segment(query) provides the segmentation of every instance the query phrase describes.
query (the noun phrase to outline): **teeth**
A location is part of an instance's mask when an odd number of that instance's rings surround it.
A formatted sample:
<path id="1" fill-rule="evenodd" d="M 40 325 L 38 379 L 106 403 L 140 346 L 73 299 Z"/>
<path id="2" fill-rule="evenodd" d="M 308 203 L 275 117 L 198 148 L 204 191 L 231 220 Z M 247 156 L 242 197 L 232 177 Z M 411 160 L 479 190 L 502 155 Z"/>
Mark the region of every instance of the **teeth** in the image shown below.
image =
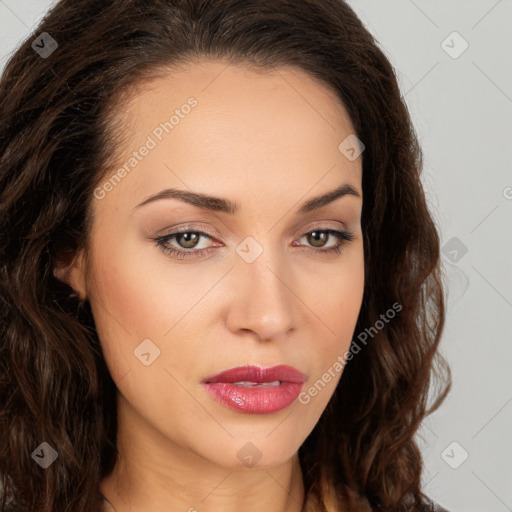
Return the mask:
<path id="1" fill-rule="evenodd" d="M 279 386 L 281 383 L 277 379 L 277 381 L 261 383 L 258 383 L 246 381 L 242 381 L 233 383 L 235 385 L 245 387 L 252 387 L 256 386 L 261 387 L 272 387 Z"/>

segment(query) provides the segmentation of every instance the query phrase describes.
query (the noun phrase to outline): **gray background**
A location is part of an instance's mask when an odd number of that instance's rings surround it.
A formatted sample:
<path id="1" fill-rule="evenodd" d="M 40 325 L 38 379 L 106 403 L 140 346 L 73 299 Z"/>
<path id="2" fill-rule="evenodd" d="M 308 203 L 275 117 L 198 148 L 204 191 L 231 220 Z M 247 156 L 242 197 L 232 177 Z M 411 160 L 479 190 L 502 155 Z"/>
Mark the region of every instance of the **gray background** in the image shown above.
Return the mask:
<path id="1" fill-rule="evenodd" d="M 433 0 L 349 0 L 352 6 L 375 37 L 396 69 L 401 89 L 410 110 L 424 150 L 425 164 L 423 180 L 432 210 L 441 230 L 444 266 L 448 287 L 448 317 L 440 349 L 451 365 L 454 381 L 452 392 L 439 410 L 424 421 L 418 437 L 425 460 L 424 484 L 426 493 L 453 512 L 512 512 L 512 443 L 510 439 L 512 420 L 512 381 L 509 370 L 512 362 L 512 327 L 508 321 L 512 313 L 512 0 L 453 1 Z M 52 1 L 0 0 L 0 72 L 11 54 L 22 40 L 30 35 Z"/>

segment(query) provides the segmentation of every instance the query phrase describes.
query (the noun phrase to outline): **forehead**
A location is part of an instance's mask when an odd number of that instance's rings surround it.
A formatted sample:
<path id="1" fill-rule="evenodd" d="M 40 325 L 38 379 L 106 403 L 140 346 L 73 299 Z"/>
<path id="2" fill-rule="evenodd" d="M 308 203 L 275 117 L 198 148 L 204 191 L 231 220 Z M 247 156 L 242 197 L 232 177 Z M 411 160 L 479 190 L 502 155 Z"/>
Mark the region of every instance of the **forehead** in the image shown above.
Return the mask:
<path id="1" fill-rule="evenodd" d="M 283 67 L 270 71 L 218 61 L 209 61 L 168 70 L 158 77 L 140 84 L 118 110 L 118 115 L 127 128 L 124 142 L 116 158 L 116 166 L 125 168 L 122 184 L 123 194 L 137 200 L 169 185 L 209 192 L 232 189 L 238 194 L 242 191 L 265 194 L 269 184 L 302 196 L 308 183 L 312 186 L 334 168 L 330 184 L 335 185 L 352 180 L 352 184 L 359 188 L 361 168 L 360 159 L 350 162 L 340 152 L 338 146 L 353 130 L 350 119 L 342 103 L 331 89 L 299 68 Z M 113 200 L 122 187 L 116 187 L 110 196 Z M 133 156 L 140 149 L 143 156 Z"/>
<path id="2" fill-rule="evenodd" d="M 192 97 L 197 99 L 198 107 L 194 109 L 194 119 L 186 124 L 207 124 L 209 120 L 219 128 L 221 123 L 245 124 L 247 131 L 260 129 L 262 134 L 276 132 L 275 123 L 286 121 L 291 129 L 295 121 L 305 121 L 300 127 L 301 132 L 321 132 L 345 130 L 354 131 L 348 113 L 334 90 L 327 84 L 295 66 L 285 66 L 267 70 L 247 63 L 235 65 L 221 60 L 181 64 L 168 69 L 162 68 L 156 78 L 140 82 L 129 92 L 117 114 L 133 134 L 151 129 L 155 121 L 166 120 Z"/>

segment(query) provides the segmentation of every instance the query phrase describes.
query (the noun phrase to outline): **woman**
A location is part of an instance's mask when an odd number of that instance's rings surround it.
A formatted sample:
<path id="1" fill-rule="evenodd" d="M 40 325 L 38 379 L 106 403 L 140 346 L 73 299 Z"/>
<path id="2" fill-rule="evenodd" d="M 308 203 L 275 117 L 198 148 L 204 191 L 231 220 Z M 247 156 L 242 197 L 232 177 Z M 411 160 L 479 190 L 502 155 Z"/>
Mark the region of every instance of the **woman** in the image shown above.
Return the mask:
<path id="1" fill-rule="evenodd" d="M 450 387 L 450 371 L 437 350 L 445 321 L 438 232 L 427 207 L 421 183 L 421 151 L 391 65 L 351 8 L 341 0 L 126 0 L 61 0 L 8 63 L 0 84 L 1 429 L 6 443 L 0 449 L 1 511 L 149 511 L 167 510 L 384 511 L 441 510 L 421 490 L 422 460 L 414 436 L 426 415 L 439 407 Z M 431 408 L 426 408 L 430 377 L 444 384 Z"/>

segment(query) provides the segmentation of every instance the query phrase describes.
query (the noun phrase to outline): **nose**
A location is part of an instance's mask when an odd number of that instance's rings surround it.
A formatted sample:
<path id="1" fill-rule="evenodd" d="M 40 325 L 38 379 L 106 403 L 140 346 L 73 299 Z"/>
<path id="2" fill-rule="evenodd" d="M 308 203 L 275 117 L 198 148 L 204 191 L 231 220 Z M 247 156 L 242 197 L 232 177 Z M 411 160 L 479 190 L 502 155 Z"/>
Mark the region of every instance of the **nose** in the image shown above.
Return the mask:
<path id="1" fill-rule="evenodd" d="M 297 327 L 296 321 L 299 317 L 299 308 L 301 303 L 296 294 L 297 283 L 289 266 L 283 260 L 279 261 L 276 255 L 271 254 L 269 249 L 265 248 L 262 254 L 252 263 L 248 263 L 241 258 L 236 263 L 236 268 L 231 274 L 231 289 L 226 322 L 229 329 L 234 333 L 249 332 L 253 334 L 263 341 L 270 341 L 285 338 Z"/>

